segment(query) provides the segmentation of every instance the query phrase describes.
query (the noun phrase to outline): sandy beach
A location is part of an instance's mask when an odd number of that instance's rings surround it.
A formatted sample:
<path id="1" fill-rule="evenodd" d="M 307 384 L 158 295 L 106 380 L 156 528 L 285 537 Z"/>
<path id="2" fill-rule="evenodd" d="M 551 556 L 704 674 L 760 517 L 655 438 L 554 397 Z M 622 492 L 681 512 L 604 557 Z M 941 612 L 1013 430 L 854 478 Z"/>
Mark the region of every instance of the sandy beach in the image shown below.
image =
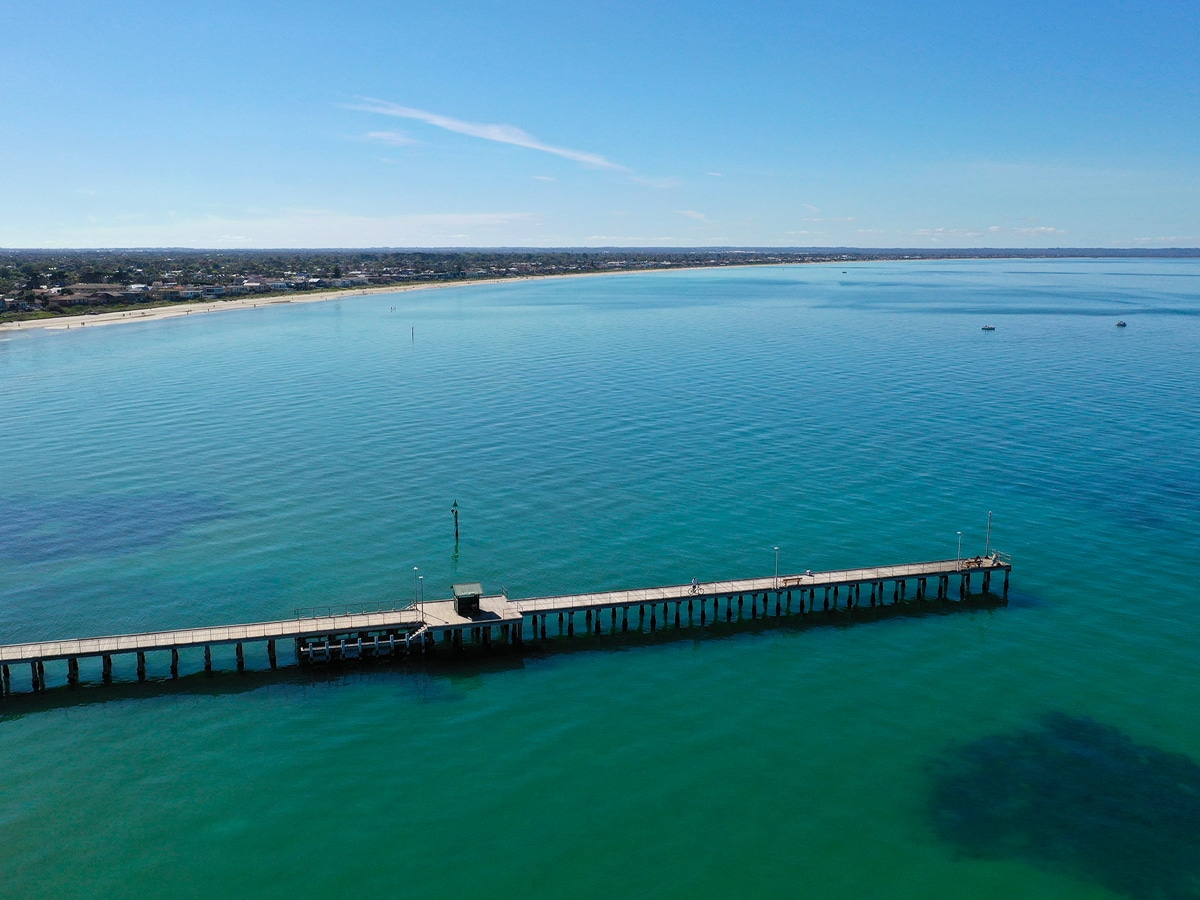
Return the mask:
<path id="1" fill-rule="evenodd" d="M 0 331 L 24 331 L 33 329 L 64 330 L 175 318 L 224 311 L 290 304 L 309 303 L 366 295 L 395 293 L 455 286 L 529 280 L 525 278 L 493 279 L 467 282 L 431 283 L 355 288 L 298 294 L 274 294 L 267 293 L 245 296 L 235 300 L 223 300 L 130 310 L 56 317 L 0 324 Z"/>
<path id="2" fill-rule="evenodd" d="M 263 293 L 241 297 L 236 300 L 220 300 L 141 309 L 65 316 L 15 322 L 0 323 L 0 332 L 24 331 L 32 329 L 63 330 L 175 318 L 224 311 L 290 304 L 321 302 L 365 295 L 388 294 L 456 287 L 587 277 L 616 276 L 663 271 L 684 271 L 702 268 L 725 268 L 708 266 L 687 266 L 668 269 L 629 269 L 607 272 L 603 271 L 534 275 L 447 282 L 435 282 L 341 289 L 308 293 Z M 754 263 L 736 268 L 755 268 L 765 264 Z"/>

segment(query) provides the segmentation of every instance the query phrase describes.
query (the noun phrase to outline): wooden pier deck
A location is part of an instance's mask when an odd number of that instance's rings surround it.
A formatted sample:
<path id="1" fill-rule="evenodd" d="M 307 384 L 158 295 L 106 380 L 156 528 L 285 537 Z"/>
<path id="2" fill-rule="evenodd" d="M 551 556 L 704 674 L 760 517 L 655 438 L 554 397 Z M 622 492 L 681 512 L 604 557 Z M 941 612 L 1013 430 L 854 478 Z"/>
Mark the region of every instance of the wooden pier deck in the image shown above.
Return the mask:
<path id="1" fill-rule="evenodd" d="M 441 643 L 460 649 L 466 640 L 488 646 L 495 639 L 513 645 L 525 644 L 527 622 L 533 640 L 575 635 L 575 615 L 583 613 L 588 633 L 602 633 L 601 612 L 610 612 L 610 631 L 629 631 L 629 609 L 638 609 L 638 628 L 645 629 L 647 610 L 651 632 L 657 628 L 660 603 L 664 628 L 674 605 L 674 624 L 679 627 L 684 603 L 690 625 L 699 606 L 699 625 L 714 622 L 720 619 L 723 600 L 725 622 L 744 619 L 748 598 L 750 618 L 768 617 L 772 598 L 775 616 L 854 609 L 863 604 L 863 587 L 870 607 L 889 605 L 884 586 L 891 583 L 890 605 L 909 603 L 908 584 L 915 586 L 912 602 L 926 602 L 931 579 L 938 602 L 953 602 L 951 581 L 958 578 L 958 601 L 970 597 L 972 576 L 982 576 L 981 593 L 990 595 L 992 575 L 1003 575 L 1002 601 L 1007 601 L 1011 560 L 1001 555 L 884 566 L 520 599 L 491 594 L 480 597 L 478 612 L 460 616 L 454 600 L 437 600 L 385 611 L 301 616 L 275 621 L 2 645 L 0 649 L 0 697 L 12 693 L 11 665 L 29 664 L 33 692 L 45 690 L 45 663 L 66 659 L 68 686 L 80 683 L 79 660 L 100 657 L 104 682 L 112 681 L 112 656 L 136 653 L 138 680 L 146 680 L 146 653 L 170 652 L 171 677 L 179 677 L 179 650 L 203 647 L 205 671 L 212 671 L 211 647 L 234 644 L 238 670 L 244 669 L 243 645 L 265 643 L 270 668 L 277 666 L 276 641 L 293 641 L 298 664 L 426 652 Z M 548 632 L 547 617 L 557 616 L 557 625 Z"/>

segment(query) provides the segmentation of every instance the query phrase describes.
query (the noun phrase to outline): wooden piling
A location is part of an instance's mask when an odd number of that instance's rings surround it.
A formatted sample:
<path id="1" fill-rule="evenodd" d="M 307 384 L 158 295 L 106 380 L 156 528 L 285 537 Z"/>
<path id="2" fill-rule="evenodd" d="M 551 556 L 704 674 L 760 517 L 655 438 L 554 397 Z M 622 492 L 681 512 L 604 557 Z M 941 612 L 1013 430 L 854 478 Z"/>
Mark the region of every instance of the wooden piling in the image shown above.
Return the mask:
<path id="1" fill-rule="evenodd" d="M 244 672 L 245 667 L 243 645 L 242 643 L 236 643 L 235 647 L 236 663 L 237 672 Z M 342 643 L 342 656 L 344 659 L 344 640 Z"/>
<path id="2" fill-rule="evenodd" d="M 112 657 L 108 654 L 104 654 L 102 657 L 102 679 L 105 684 L 108 684 L 112 682 Z"/>
<path id="3" fill-rule="evenodd" d="M 139 682 L 145 682 L 147 677 L 146 672 L 146 659 L 145 652 L 139 651 L 137 654 L 137 677 Z"/>
<path id="4" fill-rule="evenodd" d="M 177 648 L 171 648 L 171 658 L 170 673 L 172 678 L 176 680 L 179 676 L 179 653 Z"/>
<path id="5" fill-rule="evenodd" d="M 70 657 L 68 660 L 68 685 L 73 688 L 78 686 L 79 680 L 79 665 L 77 657 Z"/>
<path id="6" fill-rule="evenodd" d="M 204 649 L 204 670 L 206 674 L 211 674 L 213 669 L 212 663 L 211 646 L 205 644 Z"/>
<path id="7" fill-rule="evenodd" d="M 270 668 L 273 670 L 277 668 L 277 661 L 275 640 L 272 639 L 267 641 L 267 654 Z M 376 648 L 378 645 L 378 638 L 376 638 Z"/>

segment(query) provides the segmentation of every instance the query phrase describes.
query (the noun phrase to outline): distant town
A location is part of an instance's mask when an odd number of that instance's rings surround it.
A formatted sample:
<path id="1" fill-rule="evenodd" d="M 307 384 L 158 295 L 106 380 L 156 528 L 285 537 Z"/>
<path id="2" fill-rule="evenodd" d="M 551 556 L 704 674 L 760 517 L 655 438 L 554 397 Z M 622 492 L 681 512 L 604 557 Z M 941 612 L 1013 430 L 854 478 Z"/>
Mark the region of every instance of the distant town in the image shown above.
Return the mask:
<path id="1" fill-rule="evenodd" d="M 192 250 L 0 250 L 0 322 L 232 299 L 250 294 L 312 292 L 378 286 L 504 279 L 523 277 L 701 267 L 913 259 L 1121 257 L 1196 257 L 1200 250 L 1114 250 L 1110 249 L 996 250 L 871 250 L 838 248 L 774 249 L 704 248 L 699 249 L 397 250 L 200 251 Z"/>

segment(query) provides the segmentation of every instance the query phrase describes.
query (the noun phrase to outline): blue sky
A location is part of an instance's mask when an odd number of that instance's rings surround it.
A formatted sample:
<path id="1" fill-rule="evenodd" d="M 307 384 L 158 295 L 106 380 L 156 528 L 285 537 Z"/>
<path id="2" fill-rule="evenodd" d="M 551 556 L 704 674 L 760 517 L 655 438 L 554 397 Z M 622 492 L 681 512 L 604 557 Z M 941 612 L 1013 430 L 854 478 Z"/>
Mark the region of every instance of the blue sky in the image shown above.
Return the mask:
<path id="1" fill-rule="evenodd" d="M 453 2 L 32 2 L 7 0 L 0 16 L 0 247 L 668 246 L 1200 246 L 1200 3 L 898 3 Z"/>

